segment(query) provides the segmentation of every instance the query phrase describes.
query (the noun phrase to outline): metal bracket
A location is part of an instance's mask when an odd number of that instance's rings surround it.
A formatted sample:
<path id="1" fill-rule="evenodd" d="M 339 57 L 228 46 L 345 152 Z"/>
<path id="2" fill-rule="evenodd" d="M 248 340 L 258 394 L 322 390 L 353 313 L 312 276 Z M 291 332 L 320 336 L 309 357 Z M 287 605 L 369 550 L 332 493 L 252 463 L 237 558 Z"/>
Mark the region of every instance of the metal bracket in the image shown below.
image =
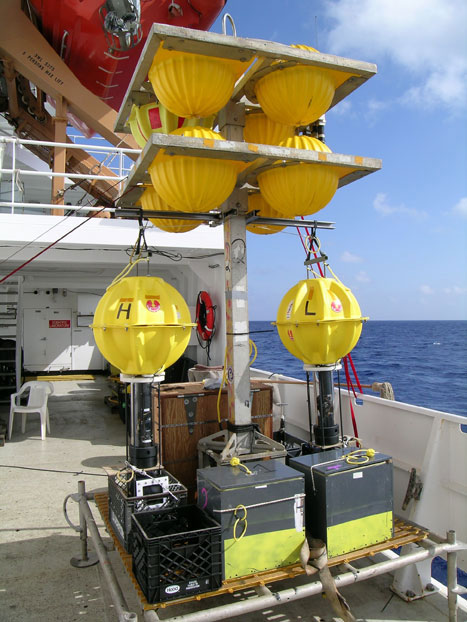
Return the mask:
<path id="1" fill-rule="evenodd" d="M 247 438 L 249 442 L 245 443 L 245 438 L 242 434 L 231 433 L 227 430 L 222 430 L 218 432 L 203 438 L 198 441 L 198 445 L 199 467 L 210 466 L 213 460 L 217 465 L 225 465 L 230 463 L 230 459 L 234 456 L 241 456 L 242 461 L 255 460 L 260 460 L 266 458 L 286 458 L 287 451 L 282 444 L 267 437 L 254 430 L 252 437 Z"/>
<path id="2" fill-rule="evenodd" d="M 184 402 L 186 414 L 188 425 L 188 430 L 190 435 L 193 434 L 194 427 L 195 423 L 196 413 L 197 407 L 198 397 L 194 395 L 189 396 L 184 396 Z"/>
<path id="3" fill-rule="evenodd" d="M 423 484 L 419 477 L 417 476 L 416 469 L 412 467 L 410 474 L 408 485 L 404 500 L 402 506 L 402 510 L 406 509 L 411 499 L 418 500 L 420 499 L 423 488 Z"/>

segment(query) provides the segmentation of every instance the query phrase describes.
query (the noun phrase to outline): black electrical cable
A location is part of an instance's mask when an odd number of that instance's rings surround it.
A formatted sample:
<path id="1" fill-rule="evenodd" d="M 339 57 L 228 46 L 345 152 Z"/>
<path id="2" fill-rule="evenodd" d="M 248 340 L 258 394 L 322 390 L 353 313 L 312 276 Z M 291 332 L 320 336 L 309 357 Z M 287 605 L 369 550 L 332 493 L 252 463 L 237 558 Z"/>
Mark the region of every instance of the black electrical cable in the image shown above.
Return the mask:
<path id="1" fill-rule="evenodd" d="M 97 473 L 93 473 L 82 471 L 75 471 L 52 469 L 41 468 L 35 467 L 31 467 L 12 465 L 8 465 L 0 464 L 0 467 L 7 468 L 21 469 L 38 471 L 45 472 L 49 472 L 69 474 L 78 475 L 86 475 L 102 477 L 108 477 L 107 474 Z"/>

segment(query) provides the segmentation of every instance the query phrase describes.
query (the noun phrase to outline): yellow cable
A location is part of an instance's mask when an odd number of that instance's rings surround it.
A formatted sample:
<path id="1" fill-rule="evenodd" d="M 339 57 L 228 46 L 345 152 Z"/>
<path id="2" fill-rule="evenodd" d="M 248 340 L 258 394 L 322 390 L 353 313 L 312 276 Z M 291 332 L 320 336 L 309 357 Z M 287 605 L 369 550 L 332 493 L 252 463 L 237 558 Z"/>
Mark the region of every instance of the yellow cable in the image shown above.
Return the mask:
<path id="1" fill-rule="evenodd" d="M 220 403 L 222 388 L 224 387 L 226 379 L 226 371 L 227 353 L 227 349 L 226 347 L 225 352 L 223 367 L 223 372 L 221 382 L 218 393 L 217 402 L 217 412 L 218 420 L 219 424 L 221 422 Z"/>
<path id="2" fill-rule="evenodd" d="M 118 274 L 107 288 L 107 290 L 125 278 L 138 263 L 144 259 L 144 260 L 148 261 L 148 258 L 140 257 L 134 261 L 130 261 L 120 273 Z"/>
<path id="3" fill-rule="evenodd" d="M 233 535 L 234 541 L 239 541 L 246 534 L 247 528 L 247 508 L 243 505 L 239 504 L 234 511 L 234 515 L 236 519 L 233 528 Z M 239 522 L 244 522 L 242 534 L 237 538 L 236 531 Z M 243 509 L 244 513 L 243 517 L 237 516 L 237 511 Z"/>
<path id="4" fill-rule="evenodd" d="M 238 466 L 244 469 L 245 471 L 248 475 L 252 475 L 253 474 L 252 472 L 247 466 L 240 462 L 240 459 L 235 456 L 231 458 L 230 463 L 231 466 Z"/>
<path id="5" fill-rule="evenodd" d="M 359 449 L 352 452 L 346 455 L 345 461 L 349 464 L 359 465 L 368 463 L 375 455 L 375 450 L 370 448 L 371 449 Z"/>
<path id="6" fill-rule="evenodd" d="M 124 469 L 117 471 L 117 472 L 115 476 L 118 482 L 122 484 L 127 484 L 133 480 L 134 478 L 134 471 L 130 469 Z M 127 473 L 130 472 L 130 476 L 127 478 L 121 475 Z"/>
<path id="7" fill-rule="evenodd" d="M 250 351 L 249 356 L 251 357 L 253 351 L 254 351 L 254 355 L 252 359 L 249 363 L 249 367 L 250 366 L 253 364 L 257 357 L 258 352 L 257 347 L 253 340 L 250 339 L 249 341 Z"/>

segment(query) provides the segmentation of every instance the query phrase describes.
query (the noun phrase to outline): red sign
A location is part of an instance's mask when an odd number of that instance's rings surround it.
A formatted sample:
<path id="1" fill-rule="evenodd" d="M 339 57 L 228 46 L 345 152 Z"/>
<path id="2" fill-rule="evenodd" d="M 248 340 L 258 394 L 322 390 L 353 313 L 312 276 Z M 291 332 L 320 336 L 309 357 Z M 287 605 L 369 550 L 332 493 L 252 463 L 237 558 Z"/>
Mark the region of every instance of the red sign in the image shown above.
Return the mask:
<path id="1" fill-rule="evenodd" d="M 49 320 L 49 328 L 70 328 L 71 326 L 71 321 L 69 320 Z"/>

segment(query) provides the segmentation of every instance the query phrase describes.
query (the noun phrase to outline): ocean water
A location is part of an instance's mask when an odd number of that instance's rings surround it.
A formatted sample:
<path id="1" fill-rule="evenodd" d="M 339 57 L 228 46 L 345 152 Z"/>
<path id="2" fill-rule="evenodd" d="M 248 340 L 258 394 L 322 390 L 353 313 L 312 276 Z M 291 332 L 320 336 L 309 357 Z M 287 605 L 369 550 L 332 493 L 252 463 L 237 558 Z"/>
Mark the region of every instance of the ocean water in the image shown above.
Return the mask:
<path id="1" fill-rule="evenodd" d="M 467 321 L 370 321 L 364 324 L 361 337 L 351 354 L 361 383 L 388 382 L 393 386 L 396 400 L 460 415 L 467 416 Z M 253 366 L 273 372 L 284 374 L 305 380 L 302 362 L 291 355 L 282 344 L 275 328 L 268 321 L 251 321 L 250 325 L 251 337 L 258 349 L 258 354 Z M 340 382 L 345 382 L 343 370 Z"/>

